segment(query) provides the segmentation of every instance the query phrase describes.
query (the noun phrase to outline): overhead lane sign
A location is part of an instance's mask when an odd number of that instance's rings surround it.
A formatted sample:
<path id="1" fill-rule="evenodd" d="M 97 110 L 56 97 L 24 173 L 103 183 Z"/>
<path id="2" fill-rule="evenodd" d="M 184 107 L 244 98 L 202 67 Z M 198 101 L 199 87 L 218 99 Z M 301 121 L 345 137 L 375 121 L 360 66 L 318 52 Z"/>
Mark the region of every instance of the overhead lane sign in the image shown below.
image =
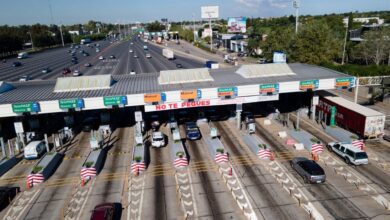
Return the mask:
<path id="1" fill-rule="evenodd" d="M 75 108 L 76 110 L 76 108 L 80 109 L 84 108 L 84 100 L 82 99 L 62 99 L 64 100 L 59 100 L 59 105 L 60 109 L 66 109 L 64 110 Z"/>
<path id="2" fill-rule="evenodd" d="M 107 106 L 123 106 L 127 105 L 127 97 L 125 96 L 105 96 L 107 97 L 103 97 L 104 105 Z"/>
<path id="3" fill-rule="evenodd" d="M 233 98 L 237 96 L 238 95 L 238 91 L 237 87 L 226 87 L 224 88 L 218 88 L 218 97 L 220 97 L 229 98 L 227 97 Z"/>
<path id="4" fill-rule="evenodd" d="M 14 113 L 18 113 L 35 112 L 40 112 L 40 106 L 38 102 L 28 102 L 24 103 L 20 103 L 12 104 L 12 109 Z"/>
<path id="5" fill-rule="evenodd" d="M 162 93 L 146 94 L 144 94 L 144 102 L 147 103 L 156 103 L 165 102 L 166 100 L 166 94 L 162 92 Z"/>
<path id="6" fill-rule="evenodd" d="M 355 78 L 353 77 L 346 77 L 344 78 L 336 78 L 335 81 L 335 87 L 338 88 L 350 88 L 355 86 Z"/>
<path id="7" fill-rule="evenodd" d="M 264 84 L 259 86 L 261 96 L 262 95 L 274 95 L 279 93 L 279 84 L 277 83 L 275 84 Z"/>
<path id="8" fill-rule="evenodd" d="M 200 99 L 202 97 L 201 94 L 201 90 L 182 90 L 180 94 L 181 101 L 182 100 L 193 100 Z"/>
<path id="9" fill-rule="evenodd" d="M 304 91 L 311 90 L 315 90 L 319 88 L 319 80 L 303 80 L 305 81 L 300 81 L 299 89 Z"/>

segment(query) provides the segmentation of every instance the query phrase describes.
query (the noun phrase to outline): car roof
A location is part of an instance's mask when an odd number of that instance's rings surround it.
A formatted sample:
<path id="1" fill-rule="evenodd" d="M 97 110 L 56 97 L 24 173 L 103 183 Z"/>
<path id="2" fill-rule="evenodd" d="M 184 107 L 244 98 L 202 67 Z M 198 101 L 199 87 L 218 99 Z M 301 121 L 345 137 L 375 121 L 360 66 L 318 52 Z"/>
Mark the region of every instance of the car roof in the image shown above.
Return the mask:
<path id="1" fill-rule="evenodd" d="M 363 151 L 359 148 L 351 144 L 341 144 L 341 146 L 343 146 L 348 149 L 354 152 L 365 152 Z"/>
<path id="2" fill-rule="evenodd" d="M 32 141 L 26 146 L 33 146 L 38 144 L 42 142 L 44 140 L 40 140 L 38 141 Z"/>
<path id="3" fill-rule="evenodd" d="M 163 136 L 162 132 L 153 132 L 153 137 L 162 137 Z"/>

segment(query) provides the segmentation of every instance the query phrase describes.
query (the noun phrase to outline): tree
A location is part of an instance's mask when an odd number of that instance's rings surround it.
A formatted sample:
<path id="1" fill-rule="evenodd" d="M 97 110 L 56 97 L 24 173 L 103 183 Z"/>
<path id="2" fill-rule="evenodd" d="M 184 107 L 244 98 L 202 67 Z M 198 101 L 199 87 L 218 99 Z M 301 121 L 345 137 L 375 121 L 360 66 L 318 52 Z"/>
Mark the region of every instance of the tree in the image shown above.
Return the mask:
<path id="1" fill-rule="evenodd" d="M 361 42 L 361 43 L 357 45 L 357 49 L 361 50 L 363 53 L 367 62 L 366 63 L 370 62 L 370 61 L 378 65 L 384 60 L 389 52 L 390 48 L 389 44 L 390 32 L 390 28 L 379 28 L 374 30 L 368 31 L 367 32 L 363 34 L 362 38 L 365 40 Z"/>
<path id="2" fill-rule="evenodd" d="M 160 31 L 165 30 L 165 26 L 159 22 L 157 21 L 147 24 L 146 29 L 150 32 L 162 32 Z"/>

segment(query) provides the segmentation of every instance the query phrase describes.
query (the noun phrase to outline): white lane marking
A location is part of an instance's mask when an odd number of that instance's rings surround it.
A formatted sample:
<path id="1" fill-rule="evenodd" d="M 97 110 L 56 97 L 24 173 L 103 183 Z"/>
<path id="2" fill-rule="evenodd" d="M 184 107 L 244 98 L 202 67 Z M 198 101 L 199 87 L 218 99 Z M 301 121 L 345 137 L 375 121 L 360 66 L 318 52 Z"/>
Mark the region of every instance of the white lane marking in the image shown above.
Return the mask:
<path id="1" fill-rule="evenodd" d="M 86 204 L 90 194 L 94 185 L 96 181 L 95 177 L 93 181 L 93 182 L 90 186 L 88 190 L 88 193 L 87 193 L 85 198 L 84 195 L 85 193 L 83 192 L 82 194 L 85 199 L 81 207 L 82 208 L 78 210 L 85 210 L 84 209 L 84 208 Z M 80 211 L 78 215 L 77 214 L 77 219 L 80 219 L 80 217 L 83 212 L 81 211 Z"/>
<path id="2" fill-rule="evenodd" d="M 189 177 L 189 183 L 191 191 L 191 194 L 194 195 L 194 191 L 192 183 L 193 183 L 192 180 L 190 172 L 189 174 L 189 169 L 187 169 L 188 179 Z M 192 216 L 197 216 L 198 210 L 197 212 L 197 207 L 194 196 L 192 196 L 193 205 L 193 209 Z"/>
<path id="3" fill-rule="evenodd" d="M 10 208 L 7 212 L 5 216 L 7 217 L 5 218 L 12 220 L 16 219 L 20 219 L 21 216 L 29 206 L 28 203 L 26 204 L 22 204 L 10 207 Z M 39 196 L 39 192 L 40 194 L 41 189 L 40 189 L 36 191 L 30 199 L 26 198 L 27 199 L 20 198 L 22 199 L 22 203 L 24 203 L 24 201 L 33 201 L 38 194 Z M 18 214 L 15 219 L 13 216 L 9 216 L 9 215 L 12 210 L 13 212 L 15 207 L 22 207 L 22 209 L 18 208 L 16 208 L 15 213 L 12 214 L 14 214 L 18 213 Z M 24 193 L 24 195 L 29 196 L 29 194 L 33 194 L 31 193 L 33 192 L 29 193 L 28 191 Z M 33 191 L 35 190 L 31 190 Z"/>

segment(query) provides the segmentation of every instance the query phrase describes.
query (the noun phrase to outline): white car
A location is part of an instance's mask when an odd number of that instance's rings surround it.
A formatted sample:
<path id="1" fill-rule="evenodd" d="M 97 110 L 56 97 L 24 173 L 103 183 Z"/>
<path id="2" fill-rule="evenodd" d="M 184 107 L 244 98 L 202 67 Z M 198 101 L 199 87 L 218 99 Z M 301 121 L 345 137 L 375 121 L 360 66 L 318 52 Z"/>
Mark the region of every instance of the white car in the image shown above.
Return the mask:
<path id="1" fill-rule="evenodd" d="M 99 56 L 99 60 L 104 60 L 104 57 L 103 56 Z"/>
<path id="2" fill-rule="evenodd" d="M 81 74 L 82 73 L 78 70 L 74 70 L 73 75 L 74 76 L 80 76 Z"/>
<path id="3" fill-rule="evenodd" d="M 349 164 L 359 165 L 368 164 L 368 158 L 367 153 L 349 143 L 337 142 L 329 142 L 327 146 L 328 150 L 335 153 L 345 160 L 346 163 Z"/>
<path id="4" fill-rule="evenodd" d="M 146 58 L 151 58 L 151 56 L 148 52 L 146 55 Z"/>
<path id="5" fill-rule="evenodd" d="M 136 72 L 133 70 L 128 74 L 132 75 L 136 75 Z"/>
<path id="6" fill-rule="evenodd" d="M 129 50 L 130 53 L 133 53 L 133 50 Z"/>
<path id="7" fill-rule="evenodd" d="M 165 146 L 165 141 L 164 137 L 165 138 L 162 132 L 153 132 L 152 137 L 152 146 L 155 147 L 159 148 Z"/>
<path id="8" fill-rule="evenodd" d="M 19 80 L 21 82 L 23 82 L 31 80 L 31 77 L 28 75 L 23 75 L 25 76 L 21 76 Z"/>

